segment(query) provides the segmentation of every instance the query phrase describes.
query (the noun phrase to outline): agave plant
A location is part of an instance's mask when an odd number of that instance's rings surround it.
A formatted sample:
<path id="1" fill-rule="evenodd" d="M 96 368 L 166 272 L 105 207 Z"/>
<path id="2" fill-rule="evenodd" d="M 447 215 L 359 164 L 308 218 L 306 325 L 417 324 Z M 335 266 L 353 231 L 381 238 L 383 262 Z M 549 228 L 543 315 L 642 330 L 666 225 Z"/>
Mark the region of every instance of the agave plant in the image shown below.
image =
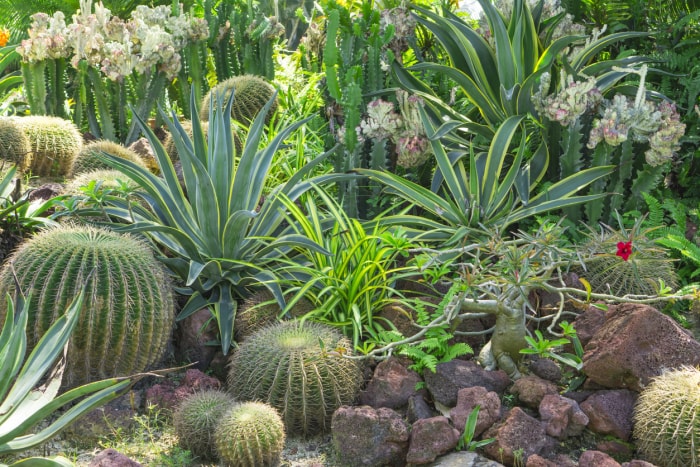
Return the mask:
<path id="1" fill-rule="evenodd" d="M 596 180 L 612 172 L 615 167 L 609 166 L 595 167 L 583 170 L 543 189 L 539 186 L 549 163 L 549 155 L 545 145 L 541 144 L 535 153 L 526 160 L 526 146 L 527 132 L 522 124 L 524 116 L 509 116 L 495 133 L 489 152 L 446 151 L 440 138 L 452 127 L 448 122 L 439 128 L 434 125 L 424 109 L 420 109 L 423 122 L 435 156 L 437 166 L 431 190 L 390 172 L 360 169 L 356 171 L 384 184 L 390 191 L 422 210 L 421 215 L 397 214 L 382 219 L 386 223 L 413 227 L 418 231 L 417 237 L 423 240 L 444 242 L 445 246 L 460 245 L 470 231 L 484 227 L 495 228 L 501 231 L 510 225 L 539 214 L 598 199 L 605 194 L 577 195 L 579 191 Z M 521 137 L 518 149 L 512 156 L 508 148 L 519 130 Z"/>
<path id="2" fill-rule="evenodd" d="M 0 333 L 0 455 L 24 451 L 37 446 L 54 436 L 82 415 L 119 396 L 131 387 L 138 378 L 115 378 L 91 383 L 68 391 L 59 395 L 64 365 L 54 363 L 63 353 L 73 329 L 78 321 L 84 295 L 84 289 L 71 304 L 64 315 L 59 317 L 39 341 L 29 356 L 25 359 L 27 347 L 26 329 L 28 320 L 30 297 L 26 299 L 20 292 L 14 301 L 7 295 L 8 309 L 5 322 Z M 74 465 L 67 459 L 59 456 L 50 458 L 31 458 L 18 461 L 10 465 L 31 465 L 51 467 Z M 32 427 L 52 416 L 57 410 L 71 406 L 51 423 L 35 432 L 31 432 Z M 40 387 L 36 386 L 46 375 L 46 379 Z M 53 365 L 53 370 L 47 375 Z"/>
<path id="3" fill-rule="evenodd" d="M 300 120 L 282 129 L 259 150 L 265 126 L 265 118 L 276 97 L 276 93 L 255 119 L 250 127 L 240 158 L 236 153 L 232 136 L 230 111 L 234 95 L 224 104 L 222 96 L 215 97 L 209 111 L 208 140 L 205 140 L 195 102 L 192 97 L 192 140 L 174 115 L 170 118 L 161 112 L 170 130 L 182 164 L 184 191 L 178 180 L 173 164 L 159 140 L 143 120 L 138 121 L 155 151 L 162 178 L 131 162 L 105 154 L 103 159 L 140 185 L 143 191 L 135 193 L 147 205 L 132 205 L 128 200 L 113 198 L 106 213 L 127 222 L 119 230 L 145 233 L 169 254 L 161 260 L 185 282 L 181 292 L 191 296 L 177 318 L 182 320 L 201 308 L 209 308 L 217 322 L 223 351 L 227 353 L 232 341 L 234 320 L 237 308 L 237 299 L 246 295 L 250 287 L 264 284 L 271 290 L 280 304 L 285 305 L 282 291 L 273 281 L 280 258 L 295 248 L 307 248 L 323 253 L 321 247 L 304 236 L 283 228 L 284 207 L 278 195 L 283 195 L 293 201 L 313 186 L 338 180 L 348 175 L 328 174 L 307 178 L 311 171 L 333 152 L 321 154 L 263 198 L 263 193 L 275 153 L 285 139 L 309 119 Z"/>

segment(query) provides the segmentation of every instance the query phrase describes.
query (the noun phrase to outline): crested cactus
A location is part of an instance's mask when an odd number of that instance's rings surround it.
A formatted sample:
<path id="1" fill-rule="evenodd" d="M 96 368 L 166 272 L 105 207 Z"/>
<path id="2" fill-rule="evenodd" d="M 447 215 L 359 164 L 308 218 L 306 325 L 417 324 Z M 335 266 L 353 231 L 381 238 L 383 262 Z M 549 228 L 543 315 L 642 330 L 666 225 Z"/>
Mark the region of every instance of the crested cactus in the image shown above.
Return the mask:
<path id="1" fill-rule="evenodd" d="M 200 106 L 200 118 L 204 120 L 208 120 L 211 100 L 213 95 L 224 93 L 227 100 L 233 91 L 234 95 L 234 100 L 231 111 L 232 118 L 240 123 L 249 124 L 268 101 L 271 99 L 275 92 L 275 88 L 263 78 L 255 75 L 243 75 L 233 77 L 221 82 L 212 88 L 209 92 L 203 99 Z M 277 105 L 277 99 L 267 115 L 268 121 L 275 112 Z"/>
<path id="2" fill-rule="evenodd" d="M 178 406 L 173 414 L 173 424 L 181 446 L 189 451 L 195 456 L 205 459 L 215 459 L 217 456 L 214 433 L 221 420 L 221 415 L 235 404 L 234 399 L 227 393 L 223 391 L 210 389 L 194 393 L 184 399 Z"/>
<path id="3" fill-rule="evenodd" d="M 101 140 L 92 142 L 85 145 L 78 153 L 73 164 L 73 174 L 80 174 L 100 169 L 111 169 L 111 167 L 100 159 L 98 155 L 104 152 L 135 163 L 145 168 L 146 164 L 138 154 L 120 144 L 107 140 Z"/>
<path id="4" fill-rule="evenodd" d="M 32 154 L 31 170 L 33 175 L 56 177 L 63 177 L 72 173 L 73 163 L 83 144 L 82 135 L 76 126 L 70 121 L 58 117 L 42 116 L 27 116 L 14 118 L 27 137 L 30 143 Z"/>
<path id="5" fill-rule="evenodd" d="M 16 121 L 16 120 L 8 118 L 0 118 L 0 158 L 4 161 L 8 161 L 14 163 L 19 171 L 24 172 L 31 166 L 31 146 L 29 140 Z"/>
<path id="6" fill-rule="evenodd" d="M 74 386 L 99 379 L 128 375 L 145 370 L 161 358 L 174 323 L 174 305 L 171 287 L 164 270 L 147 245 L 133 237 L 91 227 L 63 225 L 40 233 L 25 242 L 13 253 L 0 272 L 0 294 L 14 293 L 16 277 L 23 292 L 31 297 L 27 333 L 29 346 L 33 347 L 55 319 L 60 316 L 85 283 L 86 299 L 81 312 L 81 317 L 68 346 L 64 385 Z M 7 306 L 4 299 L 0 305 L 0 322 L 4 319 Z"/>
<path id="7" fill-rule="evenodd" d="M 635 407 L 633 435 L 639 450 L 651 462 L 662 467 L 700 467 L 700 368 L 685 367 L 668 371 L 657 377 L 641 392 Z"/>
<path id="8" fill-rule="evenodd" d="M 235 336 L 236 340 L 240 342 L 250 335 L 266 326 L 276 323 L 282 310 L 271 292 L 267 289 L 261 289 L 245 299 L 239 308 L 236 315 L 234 324 Z M 299 318 L 316 308 L 308 299 L 302 298 L 293 306 L 289 312 L 289 318 Z"/>
<path id="9" fill-rule="evenodd" d="M 224 465 L 239 467 L 262 467 L 278 465 L 280 460 L 285 441 L 285 435 L 284 426 L 279 414 L 272 406 L 259 402 L 247 402 L 235 404 L 225 412 L 222 419 L 216 425 L 214 437 L 217 451 Z"/>
<path id="10" fill-rule="evenodd" d="M 361 369 L 357 361 L 345 358 L 341 354 L 351 352 L 351 343 L 334 329 L 326 325 L 310 322 L 285 321 L 265 327 L 247 338 L 233 355 L 229 366 L 228 386 L 235 398 L 242 401 L 257 400 L 266 402 L 278 410 L 289 433 L 313 434 L 330 428 L 330 420 L 334 411 L 340 406 L 351 404 L 358 394 L 362 380 Z"/>

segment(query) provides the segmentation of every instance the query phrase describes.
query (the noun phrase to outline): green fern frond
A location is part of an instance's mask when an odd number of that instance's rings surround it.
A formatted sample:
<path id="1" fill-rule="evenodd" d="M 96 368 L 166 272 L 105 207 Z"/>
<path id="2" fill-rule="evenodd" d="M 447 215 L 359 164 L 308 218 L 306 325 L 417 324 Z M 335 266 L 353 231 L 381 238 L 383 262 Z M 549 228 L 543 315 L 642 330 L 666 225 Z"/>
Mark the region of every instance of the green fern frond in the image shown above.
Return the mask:
<path id="1" fill-rule="evenodd" d="M 458 343 L 448 347 L 447 351 L 444 356 L 439 360 L 442 362 L 446 362 L 463 355 L 472 354 L 474 350 L 468 344 L 464 343 Z"/>

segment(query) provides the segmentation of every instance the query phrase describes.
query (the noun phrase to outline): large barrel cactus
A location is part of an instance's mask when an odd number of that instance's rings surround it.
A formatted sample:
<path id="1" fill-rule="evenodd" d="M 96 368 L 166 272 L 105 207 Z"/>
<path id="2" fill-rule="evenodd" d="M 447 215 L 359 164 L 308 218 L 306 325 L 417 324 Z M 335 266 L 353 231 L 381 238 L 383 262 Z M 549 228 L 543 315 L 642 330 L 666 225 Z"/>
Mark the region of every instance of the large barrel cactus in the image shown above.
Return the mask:
<path id="1" fill-rule="evenodd" d="M 29 140 L 32 153 L 31 170 L 33 175 L 42 176 L 64 177 L 72 173 L 73 163 L 83 144 L 82 136 L 76 125 L 70 121 L 58 117 L 44 116 L 27 116 L 14 118 Z"/>
<path id="2" fill-rule="evenodd" d="M 7 118 L 0 118 L 0 159 L 13 163 L 17 166 L 18 171 L 24 172 L 30 167 L 32 158 L 31 146 L 28 138 L 15 119 Z"/>
<path id="3" fill-rule="evenodd" d="M 243 301 L 236 314 L 234 325 L 235 338 L 239 342 L 266 326 L 276 323 L 282 311 L 272 292 L 267 289 L 260 289 L 248 297 Z M 316 308 L 308 299 L 302 298 L 295 304 L 289 312 L 289 318 L 299 318 L 312 311 Z"/>
<path id="4" fill-rule="evenodd" d="M 278 465 L 285 442 L 285 435 L 284 426 L 277 411 L 268 405 L 260 402 L 249 402 L 235 404 L 223 414 L 215 429 L 215 446 L 224 465 L 235 467 L 265 467 Z"/>
<path id="5" fill-rule="evenodd" d="M 657 377 L 640 393 L 635 409 L 633 435 L 639 450 L 648 460 L 661 467 L 700 467 L 700 369 L 688 367 L 668 371 Z"/>
<path id="6" fill-rule="evenodd" d="M 32 348 L 49 327 L 64 311 L 85 283 L 86 287 L 85 299 L 80 318 L 69 344 L 64 382 L 68 386 L 76 386 L 90 381 L 140 372 L 155 364 L 162 355 L 174 324 L 174 305 L 171 286 L 162 267 L 146 244 L 133 237 L 91 227 L 66 225 L 43 231 L 23 243 L 8 260 L 0 272 L 0 296 L 15 292 L 15 275 L 23 292 L 31 295 L 27 330 L 28 344 Z M 6 314 L 6 301 L 0 300 L 0 323 Z"/>
<path id="7" fill-rule="evenodd" d="M 212 96 L 224 94 L 226 101 L 234 92 L 234 100 L 231 111 L 231 115 L 233 119 L 246 125 L 253 121 L 256 116 L 266 103 L 271 99 L 275 92 L 274 87 L 263 78 L 255 75 L 244 75 L 233 77 L 219 83 L 211 89 L 203 99 L 200 106 L 200 118 L 204 120 L 208 120 L 209 112 Z M 275 103 L 268 113 L 267 120 L 273 115 L 277 107 L 276 100 Z"/>
<path id="8" fill-rule="evenodd" d="M 75 158 L 73 166 L 73 174 L 78 174 L 100 170 L 113 169 L 98 156 L 103 152 L 130 161 L 142 167 L 146 168 L 146 164 L 138 154 L 131 150 L 117 143 L 107 140 L 100 140 L 84 145 Z"/>
<path id="9" fill-rule="evenodd" d="M 343 353 L 351 353 L 351 343 L 332 327 L 318 323 L 307 322 L 302 325 L 297 321 L 284 321 L 264 328 L 249 336 L 233 355 L 229 366 L 228 381 L 229 389 L 237 400 L 246 401 L 256 400 L 268 403 L 279 411 L 289 433 L 311 434 L 328 429 L 333 412 L 340 406 L 352 404 L 358 393 L 363 379 L 358 361 L 342 357 Z"/>

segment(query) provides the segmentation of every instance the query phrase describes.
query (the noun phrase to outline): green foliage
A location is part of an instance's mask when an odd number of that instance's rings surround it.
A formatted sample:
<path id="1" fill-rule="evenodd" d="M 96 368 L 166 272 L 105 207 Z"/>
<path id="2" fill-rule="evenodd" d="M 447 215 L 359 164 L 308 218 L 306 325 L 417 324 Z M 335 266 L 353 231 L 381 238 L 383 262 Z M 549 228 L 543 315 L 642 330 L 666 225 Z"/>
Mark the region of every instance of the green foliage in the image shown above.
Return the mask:
<path id="1" fill-rule="evenodd" d="M 556 352 L 556 348 L 570 343 L 570 338 L 562 338 L 551 340 L 545 338 L 540 330 L 535 330 L 536 339 L 526 335 L 525 338 L 530 347 L 520 350 L 521 354 L 537 355 L 543 358 L 551 358 L 561 363 L 563 363 L 577 370 L 582 370 L 582 355 L 564 354 Z M 562 325 L 569 325 L 565 321 Z"/>
<path id="2" fill-rule="evenodd" d="M 638 449 L 650 462 L 667 467 L 687 467 L 700 465 L 700 453 L 697 448 L 700 438 L 700 369 L 689 367 L 683 367 L 669 370 L 654 379 L 643 389 L 635 406 L 633 435 Z"/>
<path id="3" fill-rule="evenodd" d="M 33 175 L 38 176 L 64 177 L 71 174 L 75 158 L 82 148 L 83 142 L 82 135 L 76 125 L 70 121 L 59 117 L 45 116 L 28 116 L 24 117 L 12 117 L 25 134 L 30 143 L 32 155 L 30 169 Z"/>
<path id="4" fill-rule="evenodd" d="M 64 383 L 70 387 L 98 379 L 139 372 L 156 363 L 163 353 L 173 325 L 174 304 L 170 284 L 161 265 L 157 262 L 148 246 L 135 238 L 89 227 L 73 226 L 62 226 L 47 230 L 22 243 L 0 272 L 0 291 L 6 293 L 12 290 L 17 279 L 24 290 L 30 291 L 36 298 L 30 302 L 28 341 L 30 348 L 34 348 L 41 337 L 60 313 L 83 287 L 90 298 L 82 310 L 83 317 L 78 324 L 68 347 Z M 8 310 L 2 306 L 0 313 L 4 317 Z M 95 269 L 94 275 L 87 277 Z"/>
<path id="5" fill-rule="evenodd" d="M 129 160 L 138 165 L 146 167 L 145 163 L 139 155 L 133 151 L 117 143 L 107 140 L 94 141 L 83 146 L 76 156 L 73 164 L 72 171 L 73 175 L 81 174 L 98 170 L 109 169 L 110 167 L 97 156 L 102 152 L 105 152 L 114 156 Z"/>
<path id="6" fill-rule="evenodd" d="M 394 33 L 393 24 L 382 29 L 380 9 L 373 7 L 373 1 L 361 2 L 361 14 L 354 14 L 350 7 L 346 7 L 335 1 L 329 1 L 325 8 L 327 18 L 325 46 L 323 52 L 326 98 L 325 109 L 331 124 L 331 130 L 342 145 L 335 157 L 334 164 L 336 172 L 348 172 L 358 168 L 368 168 L 383 169 L 388 168 L 388 155 L 382 142 L 373 146 L 363 144 L 359 141 L 355 130 L 360 124 L 361 117 L 374 93 L 389 87 L 390 77 L 382 71 L 382 60 L 390 63 L 395 59 L 388 47 Z M 344 209 L 353 217 L 366 218 L 380 210 L 369 209 L 368 198 L 378 195 L 377 190 L 356 180 L 349 180 L 339 184 L 338 199 L 342 201 Z"/>
<path id="7" fill-rule="evenodd" d="M 317 157 L 298 171 L 286 182 L 276 187 L 270 195 L 262 198 L 274 155 L 286 139 L 306 121 L 299 121 L 282 129 L 261 148 L 265 119 L 275 97 L 269 101 L 253 122 L 247 135 L 240 158 L 234 158 L 234 143 L 231 132 L 231 108 L 234 96 L 225 104 L 219 95 L 214 106 L 210 108 L 208 141 L 204 139 L 199 117 L 193 102 L 192 140 L 174 116 L 170 119 L 164 115 L 179 154 L 183 173 L 185 196 L 172 163 L 159 140 L 145 122 L 139 121 L 155 153 L 162 176 L 158 177 L 141 167 L 122 159 L 104 155 L 109 164 L 121 171 L 141 186 L 143 191 L 136 194 L 148 205 L 148 209 L 124 199 L 110 199 L 106 213 L 126 222 L 119 230 L 131 232 L 143 232 L 170 254 L 160 259 L 185 283 L 180 291 L 190 296 L 177 319 L 182 319 L 203 308 L 209 308 L 216 320 L 224 353 L 228 352 L 233 338 L 235 317 L 238 305 L 237 298 L 248 295 L 248 288 L 258 286 L 262 283 L 272 290 L 280 304 L 285 304 L 281 291 L 273 282 L 281 258 L 295 248 L 322 250 L 309 239 L 284 229 L 281 196 L 295 200 L 314 185 L 335 181 L 344 175 L 330 174 L 306 179 L 315 166 L 328 157 L 328 153 Z"/>
<path id="8" fill-rule="evenodd" d="M 233 94 L 235 95 L 231 109 L 231 115 L 234 120 L 248 126 L 271 99 L 273 103 L 267 114 L 267 123 L 271 119 L 277 108 L 277 100 L 275 88 L 263 78 L 255 75 L 244 75 L 233 77 L 221 82 L 212 88 L 201 102 L 199 111 L 202 119 L 208 120 L 210 104 L 214 101 L 213 96 L 223 96 L 226 100 Z"/>
<path id="9" fill-rule="evenodd" d="M 458 451 L 466 450 L 469 451 L 474 451 L 479 448 L 490 444 L 495 441 L 495 438 L 489 438 L 477 441 L 474 440 L 474 435 L 477 424 L 480 405 L 476 405 L 469 415 L 466 421 L 463 433 L 458 442 L 456 449 Z"/>
<path id="10" fill-rule="evenodd" d="M 412 344 L 399 346 L 398 353 L 411 359 L 414 363 L 409 367 L 420 374 L 426 369 L 435 372 L 437 364 L 451 361 L 457 357 L 473 353 L 472 349 L 468 344 L 461 342 L 454 343 L 452 331 L 455 323 L 446 324 L 428 329 L 421 340 Z M 420 328 L 425 327 L 445 313 L 445 307 L 450 306 L 456 294 L 460 293 L 461 285 L 455 284 L 444 297 L 436 309 L 430 314 L 425 308 L 426 304 L 417 301 L 414 307 L 415 315 L 415 324 Z"/>
<path id="11" fill-rule="evenodd" d="M 442 242 L 448 247 L 461 244 L 468 235 L 480 227 L 505 229 L 510 225 L 546 212 L 593 201 L 605 195 L 601 194 L 578 196 L 582 189 L 613 171 L 611 166 L 600 166 L 582 170 L 561 180 L 538 193 L 538 186 L 550 161 L 546 146 L 541 145 L 534 154 L 527 154 L 526 131 L 522 125 L 523 117 L 511 116 L 497 129 L 488 152 L 474 154 L 473 147 L 468 151 L 446 151 L 443 143 L 446 133 L 455 126 L 449 122 L 436 129 L 425 111 L 421 109 L 423 122 L 437 162 L 437 168 L 430 190 L 389 172 L 358 169 L 357 171 L 381 182 L 392 192 L 422 210 L 422 215 L 397 214 L 383 218 L 381 222 L 415 228 L 419 239 Z M 519 148 L 512 154 L 509 148 L 519 130 L 521 135 Z"/>
<path id="12" fill-rule="evenodd" d="M 229 390 L 237 400 L 246 401 L 256 400 L 266 402 L 279 411 L 288 433 L 312 434 L 328 430 L 333 412 L 341 406 L 351 404 L 357 395 L 363 379 L 359 361 L 344 357 L 352 355 L 351 343 L 331 327 L 320 323 L 285 321 L 261 329 L 241 343 L 231 358 L 228 375 Z M 280 372 L 286 376 L 280 378 Z"/>
<path id="13" fill-rule="evenodd" d="M 28 341 L 25 333 L 29 318 L 32 297 L 25 299 L 18 286 L 15 302 L 7 295 L 6 311 L 0 337 L 0 454 L 21 452 L 40 445 L 60 432 L 79 417 L 123 394 L 140 378 L 132 379 L 116 378 L 87 384 L 58 395 L 63 373 L 62 365 L 56 362 L 68 344 L 71 334 L 79 321 L 86 289 L 79 287 L 79 292 L 63 312 L 58 313 L 54 321 L 38 341 L 27 358 Z M 62 467 L 74 465 L 67 459 L 62 457 L 32 458 L 16 462 L 10 465 L 41 465 L 51 467 Z M 71 406 L 54 422 L 32 431 L 38 424 L 48 419 L 59 410 Z M 55 363 L 53 371 L 46 375 Z M 45 378 L 41 386 L 36 386 Z"/>
<path id="14" fill-rule="evenodd" d="M 272 406 L 259 402 L 247 402 L 234 405 L 226 411 L 215 427 L 215 442 L 218 453 L 225 464 L 242 467 L 271 467 L 279 464 L 285 441 L 285 429 L 280 415 Z"/>
<path id="15" fill-rule="evenodd" d="M 21 180 L 15 177 L 17 171 L 16 166 L 12 166 L 0 176 L 0 228 L 4 232 L 22 236 L 37 229 L 57 225 L 48 216 L 49 211 L 60 202 L 59 198 L 52 199 L 45 201 L 29 201 L 30 192 L 22 193 Z"/>
<path id="16" fill-rule="evenodd" d="M 215 431 L 221 423 L 222 415 L 235 403 L 230 394 L 219 390 L 207 389 L 190 395 L 180 402 L 173 414 L 173 424 L 181 446 L 189 451 L 195 456 L 202 459 L 215 459 L 217 455 L 215 444 Z"/>
<path id="17" fill-rule="evenodd" d="M 320 208 L 312 197 L 308 196 L 300 207 L 288 202 L 284 203 L 290 212 L 290 223 L 297 233 L 310 239 L 322 247 L 323 251 L 306 250 L 299 251 L 305 260 L 301 265 L 297 261 L 286 268 L 282 277 L 291 275 L 294 279 L 285 279 L 280 283 L 291 291 L 296 291 L 295 297 L 289 301 L 287 311 L 301 299 L 308 299 L 315 308 L 303 318 L 324 323 L 341 329 L 347 335 L 352 337 L 354 346 L 358 346 L 368 332 L 381 330 L 386 323 L 376 315 L 400 293 L 394 289 L 395 282 L 411 270 L 407 267 L 399 267 L 398 260 L 401 256 L 407 256 L 408 243 L 400 231 L 392 232 L 375 222 L 364 224 L 351 217 L 326 193 L 320 189 L 316 190 L 326 209 Z"/>

